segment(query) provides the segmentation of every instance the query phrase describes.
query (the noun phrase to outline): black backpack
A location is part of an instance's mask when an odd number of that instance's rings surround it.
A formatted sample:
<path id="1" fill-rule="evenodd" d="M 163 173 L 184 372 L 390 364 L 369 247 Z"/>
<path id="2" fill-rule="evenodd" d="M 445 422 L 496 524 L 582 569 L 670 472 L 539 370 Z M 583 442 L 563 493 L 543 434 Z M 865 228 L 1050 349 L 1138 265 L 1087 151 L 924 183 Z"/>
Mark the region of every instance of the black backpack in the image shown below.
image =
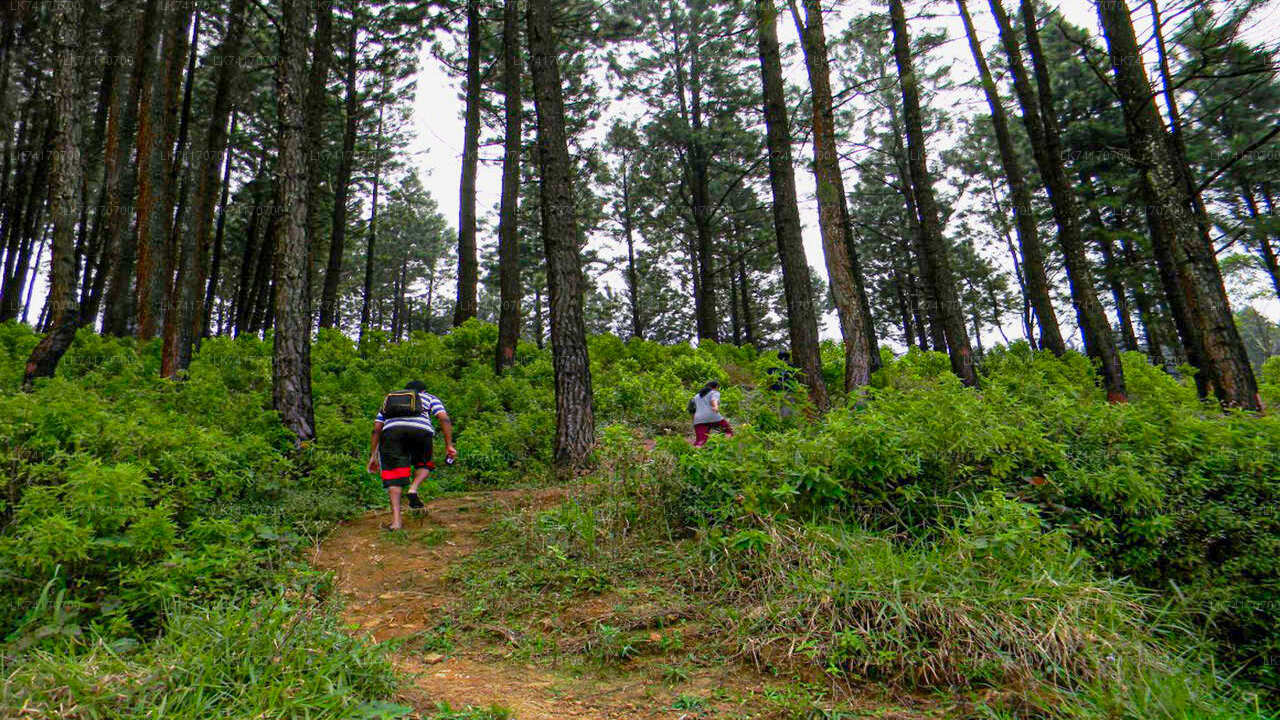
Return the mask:
<path id="1" fill-rule="evenodd" d="M 692 415 L 696 414 L 697 410 L 696 402 L 694 397 L 691 397 L 688 402 L 686 410 L 688 414 Z"/>
<path id="2" fill-rule="evenodd" d="M 414 390 L 399 390 L 386 394 L 381 412 L 385 418 L 408 417 L 420 415 L 422 411 L 422 403 L 418 392 Z"/>

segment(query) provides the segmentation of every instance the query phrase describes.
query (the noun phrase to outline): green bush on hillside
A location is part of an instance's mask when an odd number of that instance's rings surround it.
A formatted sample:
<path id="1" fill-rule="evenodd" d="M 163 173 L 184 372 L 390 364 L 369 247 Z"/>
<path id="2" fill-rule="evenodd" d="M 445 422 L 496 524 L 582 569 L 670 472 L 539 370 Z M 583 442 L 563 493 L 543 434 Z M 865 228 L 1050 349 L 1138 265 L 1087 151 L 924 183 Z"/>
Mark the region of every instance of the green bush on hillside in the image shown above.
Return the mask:
<path id="1" fill-rule="evenodd" d="M 1060 359 L 1017 345 L 986 357 L 981 390 L 966 390 L 949 372 L 945 355 L 913 351 L 879 372 L 865 402 L 829 413 L 816 428 L 780 433 L 741 432 L 732 439 L 716 438 L 701 452 L 676 448 L 684 484 L 686 521 L 734 525 L 741 517 L 849 518 L 867 527 L 925 539 L 936 535 L 964 514 L 969 499 L 994 491 L 1037 507 L 1050 527 L 1063 531 L 1111 573 L 1134 578 L 1144 586 L 1181 596 L 1235 662 L 1254 664 L 1256 679 L 1270 685 L 1280 682 L 1267 660 L 1280 651 L 1280 502 L 1280 419 L 1221 411 L 1196 399 L 1194 389 L 1149 366 L 1140 354 L 1124 357 L 1132 395 L 1129 404 L 1108 405 L 1088 361 L 1074 353 Z"/>
<path id="2" fill-rule="evenodd" d="M 1052 606 L 1111 631 L 1109 643 L 1129 648 L 1121 662 L 1148 652 L 1134 625 L 1149 613 L 1141 592 L 1105 579 L 1106 574 L 1131 578 L 1212 635 L 1228 668 L 1247 665 L 1250 679 L 1274 688 L 1280 540 L 1280 420 L 1222 411 L 1198 400 L 1185 370 L 1178 381 L 1134 354 L 1124 356 L 1131 402 L 1109 406 L 1087 358 L 1033 352 L 1022 342 L 984 355 L 980 390 L 961 387 L 943 354 L 914 351 L 891 358 L 853 402 L 843 398 L 843 356 L 837 343 L 823 343 L 823 370 L 835 408 L 814 423 L 805 417 L 803 392 L 769 392 L 773 355 L 709 342 L 693 349 L 603 336 L 590 339 L 595 410 L 602 433 L 597 472 L 617 484 L 621 467 L 646 476 L 630 500 L 612 508 L 629 534 L 653 525 L 666 539 L 695 536 L 723 571 L 702 576 L 717 594 L 745 602 L 773 591 L 850 612 L 878 608 L 876 617 L 898 617 L 892 633 L 850 634 L 850 627 L 829 625 L 812 654 L 823 666 L 849 677 L 908 677 L 916 660 L 955 680 L 1104 677 L 1110 666 L 1093 653 L 1069 661 L 1008 644 L 1033 635 L 956 634 L 951 637 L 985 661 L 965 664 L 928 645 L 937 615 L 991 630 L 1035 625 Z M 0 630 L 18 652 L 128 638 L 162 637 L 178 598 L 205 609 L 226 602 L 238 607 L 298 572 L 297 552 L 338 519 L 385 501 L 379 483 L 364 471 L 371 421 L 385 391 L 417 378 L 445 401 L 455 422 L 461 461 L 435 475 L 442 488 L 536 482 L 548 477 L 555 409 L 550 352 L 521 342 L 515 367 L 499 378 L 491 368 L 494 327 L 473 320 L 443 337 L 417 333 L 401 344 L 371 332 L 362 346 L 335 332 L 321 332 L 311 355 L 319 440 L 297 450 L 270 406 L 270 340 L 207 339 L 182 383 L 158 379 L 158 345 L 80 333 L 55 376 L 28 394 L 16 392 L 24 360 L 37 338 L 25 325 L 0 324 L 0 461 L 8 471 L 0 498 Z M 541 525 L 541 534 L 592 535 L 590 549 L 575 557 L 567 540 L 527 545 L 562 549 L 490 578 L 493 586 L 607 588 L 611 575 L 591 565 L 601 556 L 599 508 L 584 506 Z M 697 451 L 688 446 L 687 398 L 710 378 L 723 382 L 722 405 L 738 433 Z M 1272 358 L 1259 375 L 1264 398 L 1280 396 L 1280 366 Z M 797 551 L 830 561 L 764 577 Z M 659 436 L 654 452 L 640 451 L 636 434 Z M 1004 603 L 1011 597 L 1040 597 L 1034 608 Z M 885 584 L 913 591 L 908 597 L 882 594 Z M 993 565 L 982 559 L 1005 550 L 1018 553 Z M 1043 576 L 1064 580 L 1058 591 L 1042 584 Z M 951 577 L 927 569 L 956 567 Z M 802 411 L 783 416 L 784 403 Z"/>

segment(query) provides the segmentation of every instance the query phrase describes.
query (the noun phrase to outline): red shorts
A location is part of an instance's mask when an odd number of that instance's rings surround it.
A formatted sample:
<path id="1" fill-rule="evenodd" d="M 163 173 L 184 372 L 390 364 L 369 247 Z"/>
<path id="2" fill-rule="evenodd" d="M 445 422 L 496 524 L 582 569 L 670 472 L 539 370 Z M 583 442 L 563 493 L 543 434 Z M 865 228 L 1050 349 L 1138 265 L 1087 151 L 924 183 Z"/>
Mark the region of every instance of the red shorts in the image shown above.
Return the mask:
<path id="1" fill-rule="evenodd" d="M 384 487 L 409 485 L 414 468 L 431 467 L 433 436 L 430 432 L 411 426 L 387 428 L 382 431 L 379 446 L 379 456 L 382 482 Z"/>
<path id="2" fill-rule="evenodd" d="M 710 430 L 716 429 L 724 433 L 729 436 L 733 436 L 733 431 L 727 420 L 723 420 L 712 423 L 699 423 L 694 425 L 695 436 L 694 447 L 702 447 L 707 442 Z"/>

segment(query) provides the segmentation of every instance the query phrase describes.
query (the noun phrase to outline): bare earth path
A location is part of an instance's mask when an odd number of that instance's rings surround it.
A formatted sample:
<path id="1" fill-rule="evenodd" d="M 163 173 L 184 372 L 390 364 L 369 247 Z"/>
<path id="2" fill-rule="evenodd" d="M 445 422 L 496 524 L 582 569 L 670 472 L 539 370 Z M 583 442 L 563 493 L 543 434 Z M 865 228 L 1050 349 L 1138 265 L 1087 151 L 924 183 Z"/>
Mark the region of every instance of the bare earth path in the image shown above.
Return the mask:
<path id="1" fill-rule="evenodd" d="M 497 641 L 478 645 L 463 643 L 447 657 L 423 652 L 408 641 L 392 655 L 393 662 L 415 685 L 403 688 L 400 699 L 428 718 L 442 701 L 454 708 L 497 705 L 511 710 L 516 720 L 615 720 L 634 717 L 649 720 L 758 717 L 747 700 L 719 701 L 680 710 L 678 697 L 707 697 L 719 688 L 733 688 L 728 695 L 744 699 L 760 681 L 743 677 L 743 668 L 724 668 L 696 671 L 673 686 L 663 682 L 661 671 L 651 662 L 616 672 L 561 671 L 510 659 L 511 645 Z M 459 588 L 445 578 L 449 566 L 480 547 L 479 533 L 495 518 L 524 509 L 549 507 L 565 497 L 561 488 L 539 490 L 478 492 L 431 501 L 426 513 L 406 520 L 406 532 L 398 537 L 380 529 L 390 519 L 387 512 L 371 513 L 340 526 L 315 552 L 314 565 L 334 572 L 338 589 L 346 601 L 345 621 L 378 642 L 407 637 L 430 630 L 460 596 Z"/>

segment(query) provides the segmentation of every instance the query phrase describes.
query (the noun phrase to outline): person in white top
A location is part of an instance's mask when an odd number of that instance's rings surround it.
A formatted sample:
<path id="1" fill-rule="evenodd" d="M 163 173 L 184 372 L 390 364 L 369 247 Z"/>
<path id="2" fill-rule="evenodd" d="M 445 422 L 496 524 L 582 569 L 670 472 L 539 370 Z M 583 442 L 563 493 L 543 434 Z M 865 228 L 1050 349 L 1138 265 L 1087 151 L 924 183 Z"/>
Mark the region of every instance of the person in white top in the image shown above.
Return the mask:
<path id="1" fill-rule="evenodd" d="M 720 413 L 719 402 L 720 398 L 719 385 L 718 381 L 712 380 L 696 393 L 692 400 L 695 437 L 694 446 L 701 447 L 706 444 L 711 430 L 715 429 L 729 436 L 733 436 L 733 430 L 727 421 Z"/>

